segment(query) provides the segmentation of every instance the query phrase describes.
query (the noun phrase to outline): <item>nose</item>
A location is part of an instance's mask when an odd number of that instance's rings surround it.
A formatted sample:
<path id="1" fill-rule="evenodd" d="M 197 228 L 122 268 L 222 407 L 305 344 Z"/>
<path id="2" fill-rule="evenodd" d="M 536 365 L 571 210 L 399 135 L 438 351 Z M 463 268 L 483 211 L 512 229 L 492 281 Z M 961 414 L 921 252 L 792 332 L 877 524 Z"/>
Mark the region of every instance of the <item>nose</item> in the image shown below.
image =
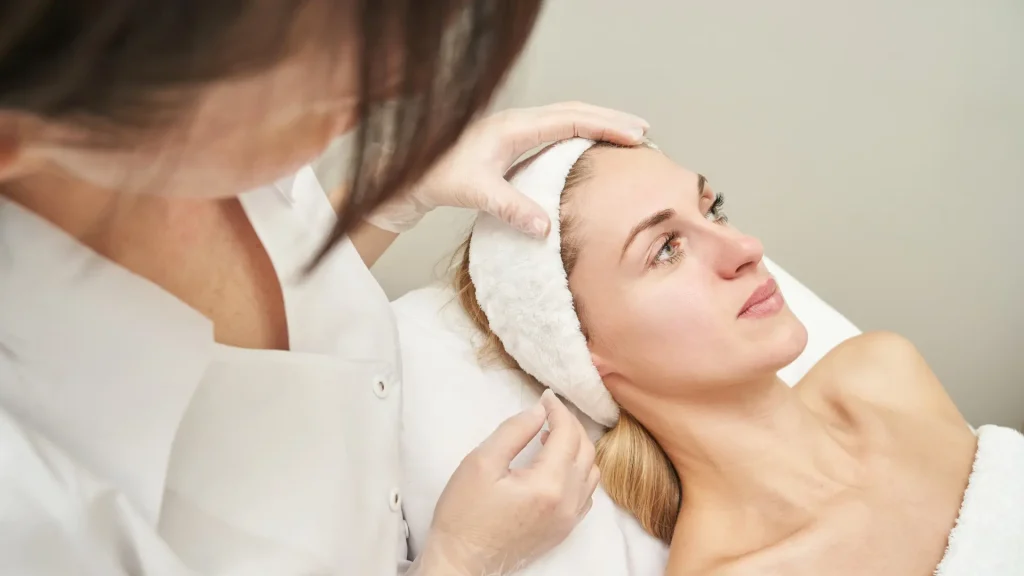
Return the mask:
<path id="1" fill-rule="evenodd" d="M 712 223 L 708 226 L 706 240 L 710 249 L 711 263 L 717 273 L 723 278 L 731 279 L 756 270 L 764 255 L 763 245 L 758 238 L 740 232 L 734 228 L 726 225 Z"/>

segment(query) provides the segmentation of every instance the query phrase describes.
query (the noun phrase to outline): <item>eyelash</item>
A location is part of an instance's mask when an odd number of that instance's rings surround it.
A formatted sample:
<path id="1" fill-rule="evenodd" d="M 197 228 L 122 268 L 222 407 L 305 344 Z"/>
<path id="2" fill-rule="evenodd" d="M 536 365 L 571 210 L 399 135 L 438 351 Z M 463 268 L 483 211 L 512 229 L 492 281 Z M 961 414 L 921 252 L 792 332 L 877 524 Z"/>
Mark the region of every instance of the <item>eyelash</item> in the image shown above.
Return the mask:
<path id="1" fill-rule="evenodd" d="M 725 195 L 716 192 L 714 200 L 705 217 L 713 217 L 714 222 L 723 224 L 728 223 L 728 216 L 722 211 L 725 201 Z"/>
<path id="2" fill-rule="evenodd" d="M 678 232 L 671 232 L 667 236 L 656 254 L 651 266 L 653 268 L 676 263 L 682 259 L 684 254 L 677 242 L 681 236 Z M 725 200 L 724 194 L 716 193 L 712 204 L 704 216 L 715 223 L 724 224 L 728 223 L 728 217 L 722 210 Z M 675 247 L 676 251 L 666 259 L 660 260 L 659 258 L 664 251 L 671 246 Z"/>

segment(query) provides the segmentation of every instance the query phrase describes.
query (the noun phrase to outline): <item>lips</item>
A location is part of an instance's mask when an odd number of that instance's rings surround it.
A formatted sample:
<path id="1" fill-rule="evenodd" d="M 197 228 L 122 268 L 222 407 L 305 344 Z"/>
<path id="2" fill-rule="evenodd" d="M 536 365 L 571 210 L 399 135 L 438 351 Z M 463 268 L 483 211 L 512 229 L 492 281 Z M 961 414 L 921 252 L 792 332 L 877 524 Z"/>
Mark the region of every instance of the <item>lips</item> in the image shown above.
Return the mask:
<path id="1" fill-rule="evenodd" d="M 773 278 L 769 278 L 755 290 L 744 304 L 737 317 L 746 318 L 752 318 L 769 316 L 779 311 L 784 303 L 776 282 Z"/>

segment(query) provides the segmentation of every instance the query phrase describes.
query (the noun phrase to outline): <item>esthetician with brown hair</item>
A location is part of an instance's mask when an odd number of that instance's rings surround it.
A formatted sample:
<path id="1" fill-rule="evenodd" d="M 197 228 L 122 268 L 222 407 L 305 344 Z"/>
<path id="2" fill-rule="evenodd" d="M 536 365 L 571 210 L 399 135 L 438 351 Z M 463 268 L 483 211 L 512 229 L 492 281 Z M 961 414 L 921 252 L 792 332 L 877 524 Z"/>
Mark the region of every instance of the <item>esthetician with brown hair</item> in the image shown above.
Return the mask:
<path id="1" fill-rule="evenodd" d="M 399 486 L 398 436 L 401 378 L 395 329 L 385 294 L 366 270 L 400 233 L 437 205 L 485 209 L 528 233 L 544 235 L 550 225 L 540 208 L 515 193 L 502 176 L 519 155 L 543 142 L 579 135 L 627 144 L 639 142 L 647 125 L 634 116 L 577 103 L 510 111 L 473 123 L 518 55 L 539 11 L 539 0 L 417 0 L 343 1 L 139 0 L 7 0 L 0 9 L 0 574 L 347 574 L 494 574 L 515 568 L 560 542 L 586 512 L 598 479 L 593 448 L 576 419 L 553 397 L 506 422 L 463 462 L 439 504 L 423 557 L 408 560 Z M 354 178 L 331 203 L 307 165 L 336 137 L 355 130 Z M 547 420 L 552 432 L 533 467 L 509 472 L 510 461 Z"/>

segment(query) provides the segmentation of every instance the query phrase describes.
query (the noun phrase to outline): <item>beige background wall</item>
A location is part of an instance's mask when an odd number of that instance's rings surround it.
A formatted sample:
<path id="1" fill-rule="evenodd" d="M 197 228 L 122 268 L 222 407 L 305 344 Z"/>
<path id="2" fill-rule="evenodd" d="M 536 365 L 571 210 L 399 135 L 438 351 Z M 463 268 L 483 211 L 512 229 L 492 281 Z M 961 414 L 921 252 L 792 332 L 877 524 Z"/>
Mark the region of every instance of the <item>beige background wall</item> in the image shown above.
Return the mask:
<path id="1" fill-rule="evenodd" d="M 1024 233 L 1020 226 L 1024 203 L 1024 3 L 1020 0 L 862 0 L 858 2 L 675 0 L 550 0 L 532 43 L 501 104 L 533 105 L 574 98 L 633 111 L 652 122 L 654 139 L 678 161 L 705 174 L 726 194 L 732 222 L 763 239 L 770 255 L 864 329 L 893 329 L 915 340 L 970 421 L 1020 426 L 1024 421 Z M 374 271 L 393 298 L 434 278 L 434 268 L 465 234 L 469 215 L 455 210 L 434 213 L 381 260 Z"/>

